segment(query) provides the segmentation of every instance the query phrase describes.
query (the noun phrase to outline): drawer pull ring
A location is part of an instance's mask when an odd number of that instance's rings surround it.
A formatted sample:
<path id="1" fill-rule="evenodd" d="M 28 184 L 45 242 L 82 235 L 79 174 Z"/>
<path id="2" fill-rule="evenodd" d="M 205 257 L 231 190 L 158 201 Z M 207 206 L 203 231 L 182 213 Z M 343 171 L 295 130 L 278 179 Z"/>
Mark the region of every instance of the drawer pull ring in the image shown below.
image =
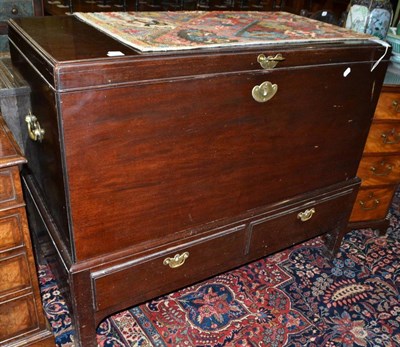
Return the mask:
<path id="1" fill-rule="evenodd" d="M 372 201 L 372 205 L 368 207 L 366 206 L 367 204 L 368 203 L 361 200 L 359 202 L 360 205 L 362 210 L 366 211 L 375 210 L 379 205 L 381 200 L 375 199 Z"/>
<path id="2" fill-rule="evenodd" d="M 185 263 L 185 261 L 189 256 L 189 252 L 185 252 L 180 255 L 181 254 L 177 254 L 172 258 L 168 257 L 163 261 L 163 265 L 167 265 L 171 268 L 177 268 L 181 266 Z"/>
<path id="3" fill-rule="evenodd" d="M 392 164 L 388 163 L 387 163 L 384 161 L 383 161 L 378 165 L 377 166 L 379 167 L 371 166 L 370 170 L 371 170 L 373 175 L 375 176 L 382 177 L 388 176 L 392 171 L 393 167 Z M 380 167 L 382 171 L 378 171 L 379 169 Z"/>
<path id="4" fill-rule="evenodd" d="M 260 86 L 256 85 L 252 90 L 252 95 L 254 99 L 258 102 L 265 102 L 271 99 L 276 93 L 278 89 L 278 88 L 277 84 L 272 84 L 271 82 L 267 81 L 259 85 Z"/>
<path id="5" fill-rule="evenodd" d="M 396 133 L 396 130 L 393 128 L 390 132 L 386 132 L 381 134 L 382 140 L 384 144 L 396 144 L 400 142 L 400 134 Z M 390 138 L 393 138 L 393 140 L 390 140 Z"/>
<path id="6" fill-rule="evenodd" d="M 44 139 L 45 130 L 41 128 L 36 116 L 34 116 L 30 111 L 29 114 L 25 117 L 25 121 L 27 124 L 29 137 L 34 141 L 38 141 L 40 142 Z"/>
<path id="7" fill-rule="evenodd" d="M 298 213 L 297 218 L 301 220 L 303 222 L 310 220 L 314 214 L 316 212 L 314 208 L 310 208 L 312 209 L 308 209 L 303 212 Z"/>
<path id="8" fill-rule="evenodd" d="M 257 61 L 261 66 L 264 69 L 271 69 L 275 68 L 277 64 L 286 59 L 279 53 L 274 56 L 269 56 L 267 57 L 263 54 L 258 55 L 257 60 Z"/>

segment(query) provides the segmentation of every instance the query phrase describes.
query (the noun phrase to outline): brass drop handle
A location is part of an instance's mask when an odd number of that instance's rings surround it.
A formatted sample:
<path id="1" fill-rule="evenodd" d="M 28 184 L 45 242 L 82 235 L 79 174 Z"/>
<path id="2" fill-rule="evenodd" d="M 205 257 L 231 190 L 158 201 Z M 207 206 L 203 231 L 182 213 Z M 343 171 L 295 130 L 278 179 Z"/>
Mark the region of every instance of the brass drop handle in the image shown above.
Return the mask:
<path id="1" fill-rule="evenodd" d="M 37 117 L 30 112 L 29 113 L 25 118 L 25 122 L 27 123 L 29 137 L 34 141 L 38 141 L 40 142 L 44 139 L 45 130 L 41 128 L 40 124 L 37 119 Z"/>
<path id="2" fill-rule="evenodd" d="M 378 199 L 374 199 L 371 206 L 367 206 L 367 203 L 369 202 L 365 202 L 361 200 L 359 202 L 360 205 L 362 210 L 367 211 L 374 210 L 379 206 L 380 202 L 380 200 Z M 373 196 L 369 196 L 370 199 Z"/>
<path id="3" fill-rule="evenodd" d="M 393 128 L 391 131 L 383 133 L 381 135 L 383 143 L 384 144 L 396 144 L 400 142 L 400 134 L 396 133 L 396 130 Z M 394 140 L 390 140 L 391 137 Z"/>
<path id="4" fill-rule="evenodd" d="M 283 55 L 279 53 L 274 56 L 267 56 L 267 57 L 263 54 L 258 55 L 257 60 L 257 61 L 261 66 L 264 69 L 271 69 L 275 68 L 278 63 L 285 60 L 286 59 L 282 56 Z"/>
<path id="5" fill-rule="evenodd" d="M 271 99 L 276 94 L 278 89 L 278 85 L 276 84 L 272 84 L 271 82 L 267 81 L 259 85 L 254 86 L 252 90 L 252 95 L 255 101 L 260 102 L 260 103 L 265 102 Z"/>
<path id="6" fill-rule="evenodd" d="M 392 102 L 392 106 L 394 107 L 396 112 L 399 112 L 399 102 L 397 100 L 393 100 Z"/>
<path id="7" fill-rule="evenodd" d="M 372 166 L 371 166 L 370 170 L 371 170 L 373 175 L 375 176 L 382 177 L 388 176 L 392 171 L 393 167 L 392 164 L 388 163 L 387 164 L 384 160 L 376 166 L 378 166 L 378 167 Z M 378 171 L 380 166 L 381 170 L 383 171 Z"/>
<path id="8" fill-rule="evenodd" d="M 311 219 L 315 212 L 316 212 L 314 208 L 310 208 L 312 209 L 307 209 L 303 212 L 298 213 L 297 218 L 301 220 L 303 222 L 305 222 Z"/>
<path id="9" fill-rule="evenodd" d="M 185 252 L 181 254 L 177 254 L 173 257 L 172 258 L 168 257 L 164 259 L 163 264 L 163 265 L 167 265 L 171 268 L 177 268 L 183 265 L 188 257 L 189 257 L 189 252 Z"/>

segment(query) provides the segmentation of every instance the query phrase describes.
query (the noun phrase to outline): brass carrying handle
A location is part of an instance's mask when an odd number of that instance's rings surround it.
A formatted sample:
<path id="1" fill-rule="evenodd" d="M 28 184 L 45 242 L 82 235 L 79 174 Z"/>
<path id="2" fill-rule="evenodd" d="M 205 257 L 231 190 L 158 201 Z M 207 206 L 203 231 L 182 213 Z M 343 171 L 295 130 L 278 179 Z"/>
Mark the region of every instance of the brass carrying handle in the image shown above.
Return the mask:
<path id="1" fill-rule="evenodd" d="M 163 265 L 167 265 L 171 268 L 177 268 L 183 265 L 188 257 L 189 257 L 189 252 L 185 252 L 181 254 L 177 254 L 172 258 L 168 257 L 164 259 L 163 264 Z"/>
<path id="2" fill-rule="evenodd" d="M 393 128 L 391 131 L 383 133 L 381 135 L 383 143 L 384 144 L 396 144 L 400 142 L 400 134 L 396 133 L 396 130 Z M 390 138 L 393 138 L 393 140 L 390 140 Z"/>
<path id="3" fill-rule="evenodd" d="M 264 69 L 271 69 L 275 68 L 278 63 L 285 60 L 286 59 L 282 56 L 283 55 L 279 53 L 274 56 L 269 56 L 267 57 L 263 54 L 258 55 L 257 60 L 257 61 L 261 66 Z"/>
<path id="4" fill-rule="evenodd" d="M 382 162 L 377 165 L 379 167 L 371 166 L 370 170 L 371 170 L 373 175 L 375 176 L 382 177 L 388 176 L 392 171 L 393 167 L 393 165 L 389 163 L 387 163 L 383 160 Z M 379 168 L 383 171 L 378 171 L 379 169 Z"/>
<path id="5" fill-rule="evenodd" d="M 312 209 L 307 209 L 303 212 L 299 212 L 297 216 L 297 218 L 301 220 L 303 222 L 305 222 L 311 219 L 315 212 L 316 212 L 314 208 L 310 208 Z"/>
<path id="6" fill-rule="evenodd" d="M 40 124 L 37 119 L 37 117 L 30 112 L 29 113 L 25 118 L 25 122 L 27 123 L 29 137 L 34 141 L 38 141 L 40 142 L 44 139 L 45 130 L 41 128 Z"/>
<path id="7" fill-rule="evenodd" d="M 252 96 L 254 100 L 261 103 L 270 100 L 276 94 L 278 89 L 278 85 L 276 84 L 272 84 L 271 82 L 267 81 L 259 85 L 254 86 L 252 90 Z"/>

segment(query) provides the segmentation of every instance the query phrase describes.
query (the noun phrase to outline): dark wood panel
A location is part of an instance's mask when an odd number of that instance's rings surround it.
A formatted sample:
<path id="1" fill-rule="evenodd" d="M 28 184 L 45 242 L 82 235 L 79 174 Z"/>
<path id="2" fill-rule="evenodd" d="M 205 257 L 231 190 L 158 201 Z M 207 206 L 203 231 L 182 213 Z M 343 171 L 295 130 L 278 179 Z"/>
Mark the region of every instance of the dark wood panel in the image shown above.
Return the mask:
<path id="1" fill-rule="evenodd" d="M 331 66 L 296 70 L 296 79 L 292 80 L 293 70 L 277 71 L 270 74 L 245 74 L 209 77 L 166 83 L 152 83 L 123 88 L 62 94 L 65 144 L 69 177 L 70 194 L 78 258 L 84 259 L 150 239 L 155 240 L 213 221 L 231 217 L 255 208 L 279 201 L 283 191 L 289 197 L 355 177 L 362 146 L 373 110 L 373 103 L 360 106 L 356 97 L 371 95 L 372 86 L 366 82 L 361 88 L 358 81 L 369 70 L 369 66 L 354 65 L 351 78 L 342 79 L 343 68 Z M 267 79 L 281 86 L 274 98 L 266 103 L 259 103 L 252 99 L 251 89 Z M 321 75 L 329 76 L 337 82 L 327 84 Z M 221 102 L 220 93 L 225 93 L 230 96 Z"/>
<path id="2" fill-rule="evenodd" d="M 115 306 L 119 307 L 121 304 L 130 305 L 141 302 L 182 287 L 208 276 L 236 266 L 242 261 L 245 242 L 245 224 L 215 233 L 196 242 L 182 244 L 174 249 L 169 249 L 158 254 L 154 254 L 147 258 L 141 259 L 125 264 L 119 265 L 115 270 L 111 269 L 102 270 L 97 274 L 93 274 L 96 309 L 100 311 Z M 164 261 L 168 258 L 174 258 L 177 254 L 181 258 L 177 263 L 182 265 L 175 268 L 171 267 Z M 115 296 L 115 285 L 119 288 L 120 296 Z"/>
<path id="3" fill-rule="evenodd" d="M 353 189 L 343 190 L 339 192 L 334 192 L 328 196 L 324 196 L 291 208 L 280 211 L 263 217 L 250 223 L 250 241 L 248 245 L 248 252 L 253 255 L 258 254 L 260 257 L 266 253 L 275 252 L 305 240 L 336 230 L 346 223 L 350 214 L 342 214 L 341 219 L 337 217 L 341 215 L 339 211 L 345 206 L 348 211 L 350 211 L 358 189 Z M 285 230 L 284 235 L 281 231 Z"/>

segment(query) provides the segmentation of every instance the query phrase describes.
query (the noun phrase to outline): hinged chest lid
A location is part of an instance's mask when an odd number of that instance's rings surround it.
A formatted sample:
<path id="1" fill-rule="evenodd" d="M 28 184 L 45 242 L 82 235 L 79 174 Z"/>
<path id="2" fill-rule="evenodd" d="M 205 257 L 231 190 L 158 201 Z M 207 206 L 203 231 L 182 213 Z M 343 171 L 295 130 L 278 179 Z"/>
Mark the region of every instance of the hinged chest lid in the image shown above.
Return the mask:
<path id="1" fill-rule="evenodd" d="M 9 35 L 12 48 L 21 51 L 53 88 L 59 91 L 98 87 L 157 79 L 176 78 L 220 73 L 271 70 L 260 65 L 262 57 L 276 60 L 276 69 L 351 62 L 371 62 L 371 66 L 385 54 L 385 48 L 372 41 L 372 37 L 328 24 L 284 12 L 151 12 L 79 13 L 74 16 L 60 17 L 37 17 L 11 20 Z"/>

